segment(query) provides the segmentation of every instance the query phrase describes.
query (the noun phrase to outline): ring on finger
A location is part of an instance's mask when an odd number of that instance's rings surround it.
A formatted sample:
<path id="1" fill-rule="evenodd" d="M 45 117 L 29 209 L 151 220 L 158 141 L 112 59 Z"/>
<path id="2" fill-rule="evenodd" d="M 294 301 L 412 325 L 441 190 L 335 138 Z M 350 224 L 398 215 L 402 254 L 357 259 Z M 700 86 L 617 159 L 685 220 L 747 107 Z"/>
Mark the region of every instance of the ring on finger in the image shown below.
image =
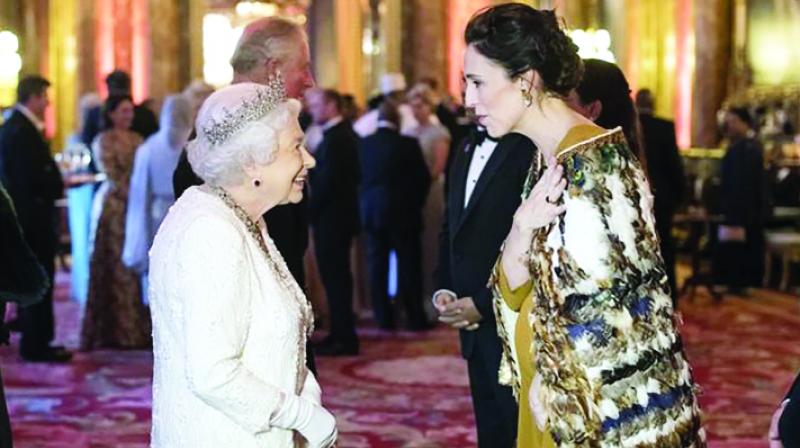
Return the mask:
<path id="1" fill-rule="evenodd" d="M 550 196 L 548 194 L 545 199 L 547 203 L 554 205 L 556 204 L 556 201 L 551 200 Z"/>

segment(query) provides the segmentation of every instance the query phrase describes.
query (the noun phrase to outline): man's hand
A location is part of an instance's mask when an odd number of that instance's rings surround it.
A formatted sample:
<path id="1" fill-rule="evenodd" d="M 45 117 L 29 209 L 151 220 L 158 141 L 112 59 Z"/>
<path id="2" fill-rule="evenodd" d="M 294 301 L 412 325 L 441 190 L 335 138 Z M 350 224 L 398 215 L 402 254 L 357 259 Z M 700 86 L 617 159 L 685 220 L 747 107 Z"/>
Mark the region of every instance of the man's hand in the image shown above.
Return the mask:
<path id="1" fill-rule="evenodd" d="M 457 297 L 451 292 L 446 290 L 439 290 L 433 298 L 433 304 L 438 313 L 444 313 L 448 305 L 456 301 Z"/>
<path id="2" fill-rule="evenodd" d="M 439 321 L 449 325 L 457 329 L 474 330 L 479 327 L 479 323 L 483 318 L 475 306 L 472 297 L 464 297 L 449 303 L 439 310 L 440 314 Z"/>

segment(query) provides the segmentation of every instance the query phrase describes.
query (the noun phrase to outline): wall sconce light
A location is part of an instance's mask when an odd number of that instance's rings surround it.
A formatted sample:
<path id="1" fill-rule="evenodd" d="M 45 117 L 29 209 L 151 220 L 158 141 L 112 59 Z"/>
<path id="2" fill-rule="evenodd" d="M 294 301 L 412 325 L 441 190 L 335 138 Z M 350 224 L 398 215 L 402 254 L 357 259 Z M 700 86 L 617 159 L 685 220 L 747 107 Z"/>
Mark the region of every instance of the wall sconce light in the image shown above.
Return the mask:
<path id="1" fill-rule="evenodd" d="M 22 66 L 22 59 L 18 53 L 19 43 L 17 36 L 13 33 L 9 31 L 0 31 L 0 106 L 8 106 L 12 104 L 16 101 L 16 90 L 19 72 Z"/>
<path id="2" fill-rule="evenodd" d="M 609 32 L 605 29 L 589 30 L 576 29 L 568 32 L 569 36 L 578 47 L 579 56 L 583 59 L 598 59 L 614 63 L 616 62 L 615 58 L 610 49 L 611 43 L 611 37 Z"/>

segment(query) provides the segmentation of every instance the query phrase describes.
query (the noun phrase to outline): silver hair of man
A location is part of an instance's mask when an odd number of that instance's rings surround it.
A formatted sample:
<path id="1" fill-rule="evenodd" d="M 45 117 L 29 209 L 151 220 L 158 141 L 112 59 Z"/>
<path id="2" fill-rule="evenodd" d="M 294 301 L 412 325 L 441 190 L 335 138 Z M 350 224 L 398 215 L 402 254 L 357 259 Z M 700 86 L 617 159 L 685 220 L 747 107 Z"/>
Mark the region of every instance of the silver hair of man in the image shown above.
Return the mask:
<path id="1" fill-rule="evenodd" d="M 220 144 L 214 145 L 204 138 L 196 138 L 189 143 L 187 149 L 189 162 L 196 174 L 206 183 L 212 186 L 228 187 L 239 185 L 247 179 L 243 167 L 268 164 L 272 162 L 279 147 L 280 134 L 291 122 L 297 120 L 301 109 L 300 101 L 288 99 L 261 119 L 252 122 Z"/>
<path id="2" fill-rule="evenodd" d="M 245 29 L 244 33 L 240 39 L 230 62 L 235 72 L 241 74 L 248 73 L 258 66 L 270 60 L 274 60 L 282 65 L 296 49 L 298 39 L 305 39 L 305 34 L 302 28 L 289 20 L 273 17 L 255 22 L 252 30 Z"/>

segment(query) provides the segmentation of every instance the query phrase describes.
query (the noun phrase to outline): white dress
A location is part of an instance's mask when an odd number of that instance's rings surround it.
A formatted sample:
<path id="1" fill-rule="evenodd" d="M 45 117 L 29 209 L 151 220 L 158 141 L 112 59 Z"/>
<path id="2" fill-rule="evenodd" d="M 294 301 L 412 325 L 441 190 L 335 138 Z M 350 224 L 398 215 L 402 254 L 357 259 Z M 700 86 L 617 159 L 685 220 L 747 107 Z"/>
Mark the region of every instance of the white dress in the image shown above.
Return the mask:
<path id="1" fill-rule="evenodd" d="M 122 258 L 124 264 L 139 273 L 142 283 L 143 300 L 146 305 L 150 302 L 147 293 L 148 271 L 148 253 L 155 235 L 169 208 L 175 201 L 173 190 L 172 176 L 180 158 L 182 147 L 171 146 L 165 133 L 159 132 L 148 138 L 137 150 L 131 177 L 126 216 L 125 235 Z"/>
<path id="2" fill-rule="evenodd" d="M 243 223 L 221 199 L 203 187 L 193 187 L 186 191 L 170 210 L 157 233 L 150 255 L 150 290 L 154 343 L 153 405 L 151 447 L 230 447 L 243 448 L 258 447 L 281 448 L 295 446 L 292 431 L 270 426 L 270 418 L 280 405 L 281 392 L 301 395 L 304 387 L 319 386 L 305 367 L 305 339 L 313 318 L 300 301 L 305 299 L 294 281 L 287 287 L 284 278 L 292 279 L 282 259 L 277 255 L 278 276 Z M 272 240 L 263 232 L 270 253 L 278 254 Z"/>

